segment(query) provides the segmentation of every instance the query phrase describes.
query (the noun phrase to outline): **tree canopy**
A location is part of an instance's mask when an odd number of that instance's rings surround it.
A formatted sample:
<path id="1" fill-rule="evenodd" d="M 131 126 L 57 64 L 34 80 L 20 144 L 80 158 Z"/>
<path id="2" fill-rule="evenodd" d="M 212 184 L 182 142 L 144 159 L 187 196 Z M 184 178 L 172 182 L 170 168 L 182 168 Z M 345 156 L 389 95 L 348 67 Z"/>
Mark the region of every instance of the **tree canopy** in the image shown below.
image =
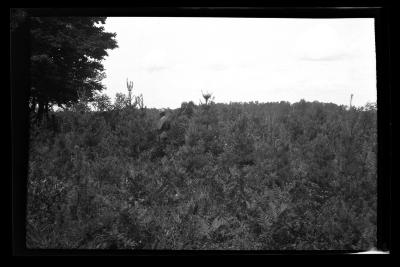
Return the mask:
<path id="1" fill-rule="evenodd" d="M 30 107 L 32 111 L 37 111 L 39 116 L 47 112 L 50 105 L 69 106 L 74 103 L 79 99 L 80 94 L 85 94 L 86 97 L 92 97 L 96 91 L 101 91 L 105 87 L 101 84 L 101 80 L 105 77 L 104 68 L 101 62 L 108 54 L 106 50 L 118 47 L 115 38 L 117 34 L 105 32 L 103 25 L 106 21 L 106 17 L 31 17 L 31 90 Z"/>

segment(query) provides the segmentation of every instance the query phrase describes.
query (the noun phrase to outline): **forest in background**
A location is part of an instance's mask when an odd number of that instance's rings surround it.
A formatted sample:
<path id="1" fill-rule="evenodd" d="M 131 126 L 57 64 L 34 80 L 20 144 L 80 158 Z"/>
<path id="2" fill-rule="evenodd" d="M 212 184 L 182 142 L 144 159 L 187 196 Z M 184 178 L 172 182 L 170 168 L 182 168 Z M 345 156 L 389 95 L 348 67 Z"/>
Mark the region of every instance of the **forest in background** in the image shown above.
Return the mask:
<path id="1" fill-rule="evenodd" d="M 160 138 L 158 110 L 128 105 L 121 93 L 113 105 L 103 96 L 94 101 L 95 111 L 90 109 L 87 102 L 81 101 L 68 110 L 55 112 L 41 122 L 33 122 L 31 127 L 27 219 L 27 247 L 32 248 L 143 249 L 167 249 L 316 250 L 369 249 L 376 246 L 376 169 L 377 139 L 376 106 L 371 104 L 358 108 L 316 102 L 244 103 L 217 104 L 212 101 L 206 104 L 183 103 L 180 109 L 169 110 L 170 124 Z"/>

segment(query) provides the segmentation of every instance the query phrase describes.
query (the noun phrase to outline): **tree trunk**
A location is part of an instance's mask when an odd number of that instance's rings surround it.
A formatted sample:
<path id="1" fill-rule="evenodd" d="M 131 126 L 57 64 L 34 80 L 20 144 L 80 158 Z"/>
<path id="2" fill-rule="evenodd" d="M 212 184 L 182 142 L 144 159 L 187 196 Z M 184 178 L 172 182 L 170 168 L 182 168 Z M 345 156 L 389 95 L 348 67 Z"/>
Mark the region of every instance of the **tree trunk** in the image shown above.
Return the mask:
<path id="1" fill-rule="evenodd" d="M 35 100 L 36 99 L 31 99 L 30 107 L 29 108 L 31 113 L 35 112 L 36 108 L 36 104 L 37 104 Z"/>
<path id="2" fill-rule="evenodd" d="M 47 118 L 48 114 L 48 103 L 43 101 L 39 101 L 41 102 L 38 102 L 38 107 L 37 120 L 38 122 L 42 122 L 42 121 L 45 115 Z"/>
<path id="3" fill-rule="evenodd" d="M 43 117 L 44 111 L 44 103 L 40 102 L 39 101 L 38 106 L 37 121 L 40 122 L 41 122 Z"/>
<path id="4" fill-rule="evenodd" d="M 49 103 L 46 103 L 45 106 L 44 112 L 45 110 L 44 115 L 46 116 L 46 120 L 49 121 L 50 117 L 49 116 Z"/>

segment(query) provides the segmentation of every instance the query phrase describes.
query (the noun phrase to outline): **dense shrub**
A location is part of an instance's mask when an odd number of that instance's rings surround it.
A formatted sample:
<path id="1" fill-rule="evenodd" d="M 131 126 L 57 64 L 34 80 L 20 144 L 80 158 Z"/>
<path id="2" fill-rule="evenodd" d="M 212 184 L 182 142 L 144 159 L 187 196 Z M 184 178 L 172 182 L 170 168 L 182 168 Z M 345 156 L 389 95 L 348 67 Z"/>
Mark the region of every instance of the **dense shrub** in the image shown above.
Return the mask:
<path id="1" fill-rule="evenodd" d="M 282 103 L 242 103 L 195 105 L 191 102 L 182 104 L 181 109 L 173 110 L 171 124 L 164 138 L 159 138 L 157 130 L 158 110 L 130 108 L 121 94 L 115 106 L 110 106 L 109 99 L 99 97 L 96 101 L 97 112 L 82 108 L 53 112 L 54 121 L 45 120 L 40 124 L 31 124 L 27 222 L 27 246 L 31 248 L 71 248 L 184 249 L 367 249 L 376 245 L 376 162 L 377 143 L 376 106 L 372 105 L 348 110 L 341 106 L 316 102 Z"/>

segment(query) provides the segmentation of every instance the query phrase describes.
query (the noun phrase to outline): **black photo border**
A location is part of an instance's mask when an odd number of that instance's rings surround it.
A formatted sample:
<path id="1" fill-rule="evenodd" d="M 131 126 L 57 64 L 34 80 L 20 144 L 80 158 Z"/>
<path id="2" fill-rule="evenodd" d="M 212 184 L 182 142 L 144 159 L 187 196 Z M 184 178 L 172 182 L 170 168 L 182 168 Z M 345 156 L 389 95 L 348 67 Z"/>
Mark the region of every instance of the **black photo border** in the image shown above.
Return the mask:
<path id="1" fill-rule="evenodd" d="M 390 7 L 382 4 L 371 2 L 369 6 L 300 6 L 234 7 L 140 7 L 66 8 L 30 8 L 26 9 L 28 16 L 104 16 L 108 17 L 117 16 L 186 17 L 226 17 L 291 18 L 374 18 L 375 24 L 378 124 L 378 176 L 377 249 L 381 251 L 391 251 L 391 189 L 392 169 L 392 111 L 391 94 L 390 29 Z M 161 250 L 154 251 L 146 250 L 135 251 L 127 250 L 27 249 L 25 244 L 25 226 L 29 136 L 28 100 L 29 96 L 29 19 L 26 19 L 14 32 L 10 33 L 10 59 L 11 141 L 9 146 L 11 154 L 11 228 L 10 235 L 12 243 L 11 254 L 20 256 L 45 255 L 196 255 L 200 254 L 213 255 L 229 255 L 234 254 L 253 255 L 276 254 L 338 254 L 355 253 L 360 251 L 229 251 L 222 250 L 214 251 L 183 251 Z"/>

